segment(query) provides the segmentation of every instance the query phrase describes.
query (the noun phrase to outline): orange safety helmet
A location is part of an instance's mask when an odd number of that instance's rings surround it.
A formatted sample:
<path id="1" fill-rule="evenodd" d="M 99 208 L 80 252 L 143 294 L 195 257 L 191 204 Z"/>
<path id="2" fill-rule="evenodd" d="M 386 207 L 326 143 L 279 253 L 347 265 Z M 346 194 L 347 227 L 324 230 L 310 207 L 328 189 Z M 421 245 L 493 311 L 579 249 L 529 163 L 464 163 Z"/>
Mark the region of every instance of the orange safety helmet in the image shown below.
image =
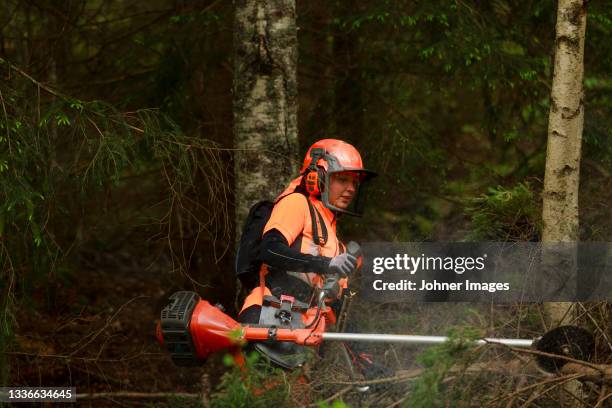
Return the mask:
<path id="1" fill-rule="evenodd" d="M 350 144 L 338 139 L 323 139 L 314 143 L 307 151 L 300 173 L 304 178 L 304 184 L 307 191 L 312 195 L 321 196 L 321 200 L 326 207 L 333 211 L 359 216 L 363 215 L 363 200 L 362 187 L 366 181 L 376 176 L 375 172 L 365 169 L 360 154 L 356 148 Z M 331 174 L 340 172 L 354 172 L 359 174 L 359 187 L 349 209 L 344 209 L 334 206 L 329 202 L 328 189 L 325 187 L 329 185 Z"/>

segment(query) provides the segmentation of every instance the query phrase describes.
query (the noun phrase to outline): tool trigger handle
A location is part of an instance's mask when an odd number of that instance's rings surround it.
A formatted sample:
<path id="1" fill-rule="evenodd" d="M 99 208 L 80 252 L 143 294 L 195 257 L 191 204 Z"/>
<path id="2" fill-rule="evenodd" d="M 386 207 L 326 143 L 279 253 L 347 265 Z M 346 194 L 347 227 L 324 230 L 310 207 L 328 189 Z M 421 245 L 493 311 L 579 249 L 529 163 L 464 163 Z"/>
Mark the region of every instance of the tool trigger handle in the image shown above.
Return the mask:
<path id="1" fill-rule="evenodd" d="M 348 253 L 358 258 L 362 255 L 362 253 L 360 245 L 354 241 L 351 241 L 347 244 L 346 248 Z"/>

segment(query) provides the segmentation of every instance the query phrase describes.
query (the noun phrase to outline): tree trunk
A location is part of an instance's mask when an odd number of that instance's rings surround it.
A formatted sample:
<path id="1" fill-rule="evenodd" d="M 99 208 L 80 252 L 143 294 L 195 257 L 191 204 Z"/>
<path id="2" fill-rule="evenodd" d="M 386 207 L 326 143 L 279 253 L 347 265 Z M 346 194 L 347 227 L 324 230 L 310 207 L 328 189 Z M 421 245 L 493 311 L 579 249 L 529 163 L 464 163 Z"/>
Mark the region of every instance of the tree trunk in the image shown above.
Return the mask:
<path id="1" fill-rule="evenodd" d="M 543 203 L 543 242 L 578 242 L 578 200 L 581 145 L 584 116 L 583 67 L 584 44 L 586 21 L 586 0 L 559 0 L 558 6 L 556 32 L 556 43 L 554 73 L 551 94 Z M 552 324 L 559 323 L 567 313 L 571 303 L 549 303 L 547 307 Z M 566 256 L 556 256 L 554 262 L 565 270 L 575 268 L 576 262 L 576 251 L 564 251 Z"/>
<path id="2" fill-rule="evenodd" d="M 238 0 L 235 4 L 234 49 L 234 146 L 236 150 L 235 159 L 235 204 L 236 224 L 239 229 L 252 203 L 264 199 L 273 199 L 287 184 L 297 167 L 297 48 L 296 9 L 294 0 Z"/>
<path id="3" fill-rule="evenodd" d="M 543 219 L 544 225 L 543 240 L 553 242 L 570 242 L 578 240 L 578 195 L 582 132 L 584 117 L 583 62 L 586 19 L 586 7 L 583 0 L 560 0 L 557 18 L 557 28 L 554 74 L 551 95 L 551 104 L 549 120 L 543 210 Z"/>
<path id="4" fill-rule="evenodd" d="M 586 0 L 559 0 L 557 13 L 555 58 L 549 117 L 548 138 L 543 199 L 543 270 L 547 276 L 558 277 L 560 272 L 568 272 L 558 283 L 566 289 L 566 293 L 576 293 L 576 264 L 577 258 L 576 245 L 563 246 L 559 248 L 551 247 L 551 243 L 576 243 L 579 239 L 578 199 L 582 133 L 584 118 L 583 64 L 586 18 Z M 561 325 L 572 320 L 572 302 L 552 302 L 544 305 L 551 326 Z M 570 393 L 580 398 L 582 393 L 580 384 L 576 381 L 564 384 L 564 391 L 560 390 L 559 399 L 562 406 L 578 406 L 576 400 L 566 397 Z M 546 279 L 550 285 L 556 282 Z"/>

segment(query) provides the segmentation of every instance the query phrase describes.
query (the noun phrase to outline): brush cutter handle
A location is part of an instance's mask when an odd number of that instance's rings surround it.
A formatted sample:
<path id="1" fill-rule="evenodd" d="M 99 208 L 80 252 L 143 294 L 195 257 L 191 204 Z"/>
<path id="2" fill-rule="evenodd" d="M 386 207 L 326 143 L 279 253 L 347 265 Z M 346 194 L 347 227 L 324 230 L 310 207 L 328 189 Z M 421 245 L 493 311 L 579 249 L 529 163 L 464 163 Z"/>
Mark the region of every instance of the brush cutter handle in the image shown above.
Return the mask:
<path id="1" fill-rule="evenodd" d="M 348 253 L 356 258 L 357 258 L 357 263 L 355 268 L 352 272 L 351 274 L 353 273 L 361 267 L 362 263 L 363 256 L 361 248 L 359 244 L 354 241 L 350 241 L 347 245 L 346 250 L 347 248 L 347 253 Z"/>
<path id="2" fill-rule="evenodd" d="M 340 291 L 339 280 L 342 277 L 338 274 L 330 274 L 327 275 L 320 294 L 320 301 L 324 301 L 326 299 L 336 299 L 338 296 Z"/>
<path id="3" fill-rule="evenodd" d="M 362 255 L 362 253 L 360 245 L 354 241 L 351 241 L 347 244 L 346 248 L 348 253 L 358 258 Z"/>
<path id="4" fill-rule="evenodd" d="M 343 276 L 334 272 L 333 274 L 328 274 L 323 285 L 319 299 L 319 307 L 322 307 L 322 302 L 326 299 L 336 299 L 340 292 L 340 288 L 339 281 Z M 355 241 L 350 241 L 346 247 L 346 252 L 351 255 L 359 259 L 362 255 L 361 247 Z M 361 262 L 359 260 L 355 269 L 356 269 L 360 266 Z"/>

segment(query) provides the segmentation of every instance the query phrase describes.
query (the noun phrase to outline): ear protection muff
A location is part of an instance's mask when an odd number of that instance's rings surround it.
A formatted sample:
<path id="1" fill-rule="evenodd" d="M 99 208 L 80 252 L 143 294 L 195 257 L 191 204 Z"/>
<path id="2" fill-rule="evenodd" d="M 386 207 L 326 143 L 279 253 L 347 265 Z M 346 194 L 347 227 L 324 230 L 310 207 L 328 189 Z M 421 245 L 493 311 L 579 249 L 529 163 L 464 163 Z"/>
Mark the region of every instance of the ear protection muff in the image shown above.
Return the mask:
<path id="1" fill-rule="evenodd" d="M 307 192 L 311 195 L 317 195 L 321 193 L 321 181 L 324 179 L 322 174 L 319 173 L 323 171 L 316 165 L 318 161 L 325 156 L 325 150 L 321 148 L 313 148 L 310 154 L 311 160 L 305 180 L 305 185 Z"/>
<path id="2" fill-rule="evenodd" d="M 319 186 L 319 182 L 318 171 L 314 170 L 316 171 L 309 171 L 306 175 L 305 183 L 306 191 L 311 195 L 318 195 L 320 192 Z"/>

